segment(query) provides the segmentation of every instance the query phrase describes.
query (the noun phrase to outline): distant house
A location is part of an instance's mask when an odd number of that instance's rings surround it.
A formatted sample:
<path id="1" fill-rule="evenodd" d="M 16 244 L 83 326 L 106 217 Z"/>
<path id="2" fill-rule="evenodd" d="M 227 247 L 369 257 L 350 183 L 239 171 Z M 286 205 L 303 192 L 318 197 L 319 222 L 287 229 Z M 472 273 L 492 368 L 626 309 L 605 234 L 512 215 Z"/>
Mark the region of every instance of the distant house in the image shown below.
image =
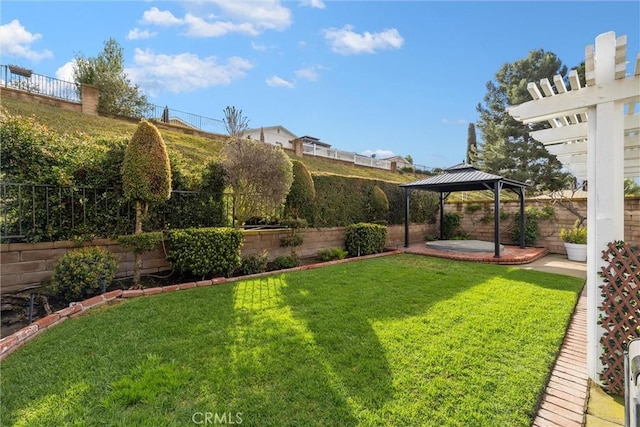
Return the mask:
<path id="1" fill-rule="evenodd" d="M 294 150 L 292 141 L 298 138 L 296 135 L 281 125 L 277 125 L 275 126 L 271 126 L 245 130 L 242 136 L 257 141 L 261 141 L 261 134 L 264 134 L 264 142 L 269 144 L 278 145 L 286 149 Z"/>
<path id="2" fill-rule="evenodd" d="M 168 123 L 174 125 L 185 127 L 193 129 L 198 129 L 198 128 L 177 117 L 169 117 L 168 119 Z"/>
<path id="3" fill-rule="evenodd" d="M 298 139 L 302 140 L 303 144 L 310 144 L 318 146 L 316 147 L 327 148 L 325 149 L 331 148 L 331 144 L 326 143 L 321 141 L 317 138 L 306 135 L 301 137 Z"/>
<path id="4" fill-rule="evenodd" d="M 405 158 L 401 156 L 397 155 L 399 156 L 388 157 L 388 158 L 381 159 L 379 160 L 384 160 L 390 162 L 396 162 L 397 166 L 397 169 L 405 168 L 409 168 L 413 169 L 414 166 Z"/>

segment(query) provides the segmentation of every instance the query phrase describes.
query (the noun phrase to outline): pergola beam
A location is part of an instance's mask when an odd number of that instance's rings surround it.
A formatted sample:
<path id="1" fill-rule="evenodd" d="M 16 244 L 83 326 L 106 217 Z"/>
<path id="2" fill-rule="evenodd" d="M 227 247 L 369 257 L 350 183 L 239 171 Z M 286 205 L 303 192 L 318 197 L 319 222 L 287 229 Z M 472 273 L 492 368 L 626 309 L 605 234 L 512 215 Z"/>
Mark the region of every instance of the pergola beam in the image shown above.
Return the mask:
<path id="1" fill-rule="evenodd" d="M 570 91 L 560 96 L 552 96 L 531 101 L 509 108 L 508 113 L 517 120 L 526 124 L 550 120 L 563 116 L 568 116 L 581 113 L 586 113 L 589 107 L 599 103 L 614 102 L 628 103 L 640 101 L 640 97 L 638 93 L 640 86 L 640 75 L 602 83 L 575 91 Z"/>

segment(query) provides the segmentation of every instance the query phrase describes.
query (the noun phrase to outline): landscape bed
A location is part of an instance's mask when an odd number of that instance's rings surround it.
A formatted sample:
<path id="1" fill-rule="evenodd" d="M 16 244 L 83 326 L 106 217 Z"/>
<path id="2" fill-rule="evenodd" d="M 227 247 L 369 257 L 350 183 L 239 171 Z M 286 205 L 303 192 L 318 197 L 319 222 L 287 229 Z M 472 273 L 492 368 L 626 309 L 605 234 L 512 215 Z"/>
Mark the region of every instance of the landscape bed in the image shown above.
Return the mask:
<path id="1" fill-rule="evenodd" d="M 460 262 L 410 255 L 394 255 L 299 272 L 279 273 L 261 278 L 135 299 L 100 308 L 51 329 L 5 359 L 1 367 L 1 425 L 191 425 L 207 416 L 246 425 L 338 425 L 529 426 L 583 283 L 582 279 L 508 267 Z"/>

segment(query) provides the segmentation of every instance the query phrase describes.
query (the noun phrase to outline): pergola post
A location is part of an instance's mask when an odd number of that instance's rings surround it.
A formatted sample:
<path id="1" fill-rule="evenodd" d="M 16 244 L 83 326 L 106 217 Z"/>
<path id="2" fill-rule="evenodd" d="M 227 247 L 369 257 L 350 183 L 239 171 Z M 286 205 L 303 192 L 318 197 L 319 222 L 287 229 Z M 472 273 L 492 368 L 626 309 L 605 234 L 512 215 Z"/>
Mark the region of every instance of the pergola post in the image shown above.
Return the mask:
<path id="1" fill-rule="evenodd" d="M 602 252 L 610 241 L 624 240 L 624 181 L 623 168 L 624 160 L 623 103 L 613 101 L 599 104 L 588 110 L 587 159 L 588 193 L 587 202 L 587 325 L 587 370 L 591 378 L 598 378 L 598 373 L 602 372 L 602 364 L 599 357 L 601 350 L 600 338 L 605 330 L 598 325 L 599 309 L 602 299 L 599 288 L 602 279 L 599 274 L 606 263 L 602 258 Z M 615 71 L 616 38 L 614 33 L 607 33 L 596 37 L 595 54 L 595 84 L 602 84 L 615 81 Z"/>

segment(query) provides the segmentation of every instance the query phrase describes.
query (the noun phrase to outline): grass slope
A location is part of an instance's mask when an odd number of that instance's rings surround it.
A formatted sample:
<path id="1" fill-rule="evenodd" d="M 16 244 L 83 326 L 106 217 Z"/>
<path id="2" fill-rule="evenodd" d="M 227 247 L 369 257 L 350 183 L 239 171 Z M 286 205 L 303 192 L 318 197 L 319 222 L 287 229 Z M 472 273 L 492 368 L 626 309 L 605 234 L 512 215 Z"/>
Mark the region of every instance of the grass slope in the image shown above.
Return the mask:
<path id="1" fill-rule="evenodd" d="M 499 266 L 464 263 L 407 255 L 397 255 L 302 272 L 288 273 L 218 286 L 136 299 L 105 307 L 53 328 L 8 357 L 2 364 L 1 391 L 2 425 L 29 426 L 89 425 L 189 425 L 202 420 L 206 412 L 249 426 L 403 425 L 444 426 L 529 426 L 583 281 L 575 278 Z"/>
<path id="2" fill-rule="evenodd" d="M 26 117 L 35 116 L 38 121 L 61 134 L 85 134 L 93 138 L 119 138 L 130 139 L 134 132 L 137 124 L 133 122 L 106 117 L 86 115 L 41 104 L 7 97 L 2 97 L 2 106 L 10 113 Z M 174 131 L 160 130 L 168 149 L 179 153 L 190 162 L 197 164 L 201 166 L 210 160 L 219 159 L 222 154 L 222 141 L 203 137 L 190 135 Z M 308 156 L 301 159 L 313 174 L 326 173 L 375 179 L 392 182 L 408 182 L 425 177 L 421 175 L 407 174 L 403 175 L 382 170 L 336 163 L 316 157 Z"/>

